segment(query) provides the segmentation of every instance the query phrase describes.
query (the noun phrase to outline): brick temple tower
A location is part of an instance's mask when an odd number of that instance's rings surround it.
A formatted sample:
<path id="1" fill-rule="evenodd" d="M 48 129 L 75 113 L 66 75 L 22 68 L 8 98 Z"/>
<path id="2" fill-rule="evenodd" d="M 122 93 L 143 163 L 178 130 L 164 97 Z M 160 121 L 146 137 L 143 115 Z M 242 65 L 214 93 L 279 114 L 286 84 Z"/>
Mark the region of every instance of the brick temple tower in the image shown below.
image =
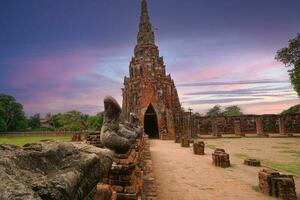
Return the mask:
<path id="1" fill-rule="evenodd" d="M 155 44 L 155 38 L 154 34 L 148 13 L 147 4 L 146 0 L 141 0 L 141 14 L 139 27 L 139 31 L 137 37 L 137 43 L 134 50 L 134 55 L 129 66 L 129 77 L 124 77 L 124 88 L 122 89 L 123 97 L 123 117 L 128 120 L 130 113 L 136 113 L 140 119 L 144 124 L 145 131 L 150 137 L 164 139 L 174 139 L 175 131 L 175 114 L 181 112 L 181 107 L 176 89 L 173 81 L 170 75 L 166 75 L 166 68 L 164 64 L 163 57 L 160 57 L 158 48 Z"/>

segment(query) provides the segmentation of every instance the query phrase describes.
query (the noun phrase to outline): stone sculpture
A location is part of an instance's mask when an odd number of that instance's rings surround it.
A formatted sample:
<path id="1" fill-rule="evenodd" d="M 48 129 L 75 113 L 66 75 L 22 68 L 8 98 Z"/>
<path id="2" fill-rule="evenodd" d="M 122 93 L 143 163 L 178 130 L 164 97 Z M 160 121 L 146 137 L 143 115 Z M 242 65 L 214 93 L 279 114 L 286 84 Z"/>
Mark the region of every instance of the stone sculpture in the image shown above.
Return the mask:
<path id="1" fill-rule="evenodd" d="M 0 200 L 40 200 L 44 199 L 51 200 L 75 200 L 86 199 L 91 193 L 102 179 L 107 176 L 112 164 L 113 159 L 111 151 L 91 146 L 86 144 L 62 142 L 49 141 L 37 144 L 27 144 L 22 147 L 10 145 L 0 145 Z"/>
<path id="2" fill-rule="evenodd" d="M 120 120 L 121 109 L 117 101 L 112 97 L 109 96 L 104 99 L 104 109 L 105 107 L 104 116 L 104 122 L 101 131 L 101 143 L 107 148 L 115 152 L 120 154 L 125 153 L 129 150 L 141 133 L 141 131 L 136 124 L 132 123 L 126 123 L 121 125 Z M 133 121 L 136 123 L 136 119 Z"/>

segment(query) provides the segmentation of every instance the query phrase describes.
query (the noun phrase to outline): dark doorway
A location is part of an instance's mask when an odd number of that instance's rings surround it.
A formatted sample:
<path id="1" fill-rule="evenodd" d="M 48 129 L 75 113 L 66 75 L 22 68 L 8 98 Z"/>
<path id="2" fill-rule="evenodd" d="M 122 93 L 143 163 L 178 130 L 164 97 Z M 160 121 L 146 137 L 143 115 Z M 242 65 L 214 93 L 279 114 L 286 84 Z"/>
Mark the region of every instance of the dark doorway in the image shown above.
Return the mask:
<path id="1" fill-rule="evenodd" d="M 149 138 L 159 138 L 158 125 L 157 116 L 155 111 L 152 105 L 150 104 L 146 111 L 144 118 L 144 130 L 147 135 L 149 135 Z"/>

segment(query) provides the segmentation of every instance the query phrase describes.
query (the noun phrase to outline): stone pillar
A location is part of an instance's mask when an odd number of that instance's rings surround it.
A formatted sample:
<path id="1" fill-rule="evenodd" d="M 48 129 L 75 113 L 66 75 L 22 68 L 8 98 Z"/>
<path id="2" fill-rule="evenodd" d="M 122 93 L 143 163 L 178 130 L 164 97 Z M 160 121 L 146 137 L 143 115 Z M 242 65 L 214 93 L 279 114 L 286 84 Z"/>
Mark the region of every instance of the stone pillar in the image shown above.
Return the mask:
<path id="1" fill-rule="evenodd" d="M 222 135 L 218 130 L 218 122 L 214 120 L 212 122 L 212 134 L 213 136 L 222 137 Z"/>
<path id="2" fill-rule="evenodd" d="M 262 117 L 256 117 L 255 119 L 256 123 L 256 127 L 257 135 L 260 137 L 268 137 L 268 134 L 264 133 L 263 126 L 263 122 Z"/>
<path id="3" fill-rule="evenodd" d="M 286 129 L 285 126 L 284 118 L 283 117 L 279 117 L 278 122 L 279 127 L 279 131 L 280 135 L 287 135 Z"/>
<path id="4" fill-rule="evenodd" d="M 246 134 L 242 133 L 241 127 L 241 123 L 240 120 L 235 120 L 234 123 L 234 133 L 237 137 L 238 136 L 244 137 L 245 135 Z"/>

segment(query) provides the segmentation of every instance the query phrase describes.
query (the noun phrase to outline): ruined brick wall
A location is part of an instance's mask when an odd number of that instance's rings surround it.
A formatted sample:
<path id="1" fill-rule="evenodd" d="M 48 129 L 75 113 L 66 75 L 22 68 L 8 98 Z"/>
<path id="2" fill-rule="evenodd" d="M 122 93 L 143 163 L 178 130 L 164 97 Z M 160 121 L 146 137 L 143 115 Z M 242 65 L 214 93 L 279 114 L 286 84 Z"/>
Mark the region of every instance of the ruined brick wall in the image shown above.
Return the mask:
<path id="1" fill-rule="evenodd" d="M 234 124 L 238 121 L 242 134 L 257 134 L 256 119 L 261 117 L 262 123 L 262 131 L 267 134 L 272 133 L 281 133 L 283 129 L 287 133 L 300 133 L 300 114 L 290 114 L 288 115 L 245 115 L 237 117 L 227 117 L 223 116 L 213 117 L 193 117 L 191 131 L 192 129 L 192 135 L 207 135 L 211 134 L 216 131 L 222 134 L 235 134 L 235 128 Z M 283 127 L 279 126 L 282 125 Z"/>

